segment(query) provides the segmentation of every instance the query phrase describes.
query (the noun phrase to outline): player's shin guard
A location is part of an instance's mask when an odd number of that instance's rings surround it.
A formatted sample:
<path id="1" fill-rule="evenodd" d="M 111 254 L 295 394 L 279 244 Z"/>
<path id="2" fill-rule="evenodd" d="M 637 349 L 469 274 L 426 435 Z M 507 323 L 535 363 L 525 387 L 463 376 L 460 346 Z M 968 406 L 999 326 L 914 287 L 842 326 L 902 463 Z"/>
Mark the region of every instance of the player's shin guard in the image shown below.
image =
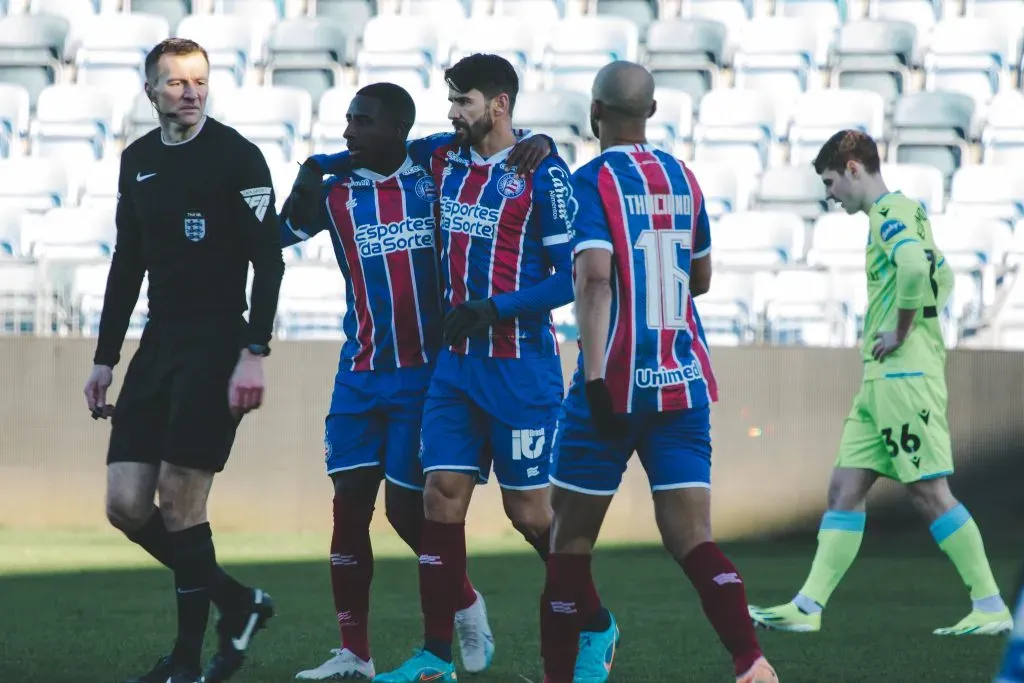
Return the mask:
<path id="1" fill-rule="evenodd" d="M 579 645 L 580 632 L 588 618 L 600 609 L 600 602 L 591 579 L 591 555 L 572 555 L 555 553 L 550 555 L 546 563 L 546 581 L 541 600 L 541 653 L 544 666 L 545 680 L 551 683 L 572 683 Z"/>
<path id="2" fill-rule="evenodd" d="M 723 644 L 732 656 L 736 674 L 740 675 L 750 669 L 762 654 L 748 613 L 744 584 L 736 568 L 714 542 L 706 542 L 693 549 L 683 560 L 682 567 L 699 594 L 704 612 Z"/>
<path id="3" fill-rule="evenodd" d="M 931 534 L 938 545 L 951 559 L 965 584 L 969 587 L 971 596 L 976 606 L 987 612 L 998 611 L 1005 608 L 987 558 L 980 530 L 968 511 L 962 504 L 958 504 L 934 521 L 930 528 Z"/>
<path id="4" fill-rule="evenodd" d="M 809 599 L 819 607 L 824 607 L 855 560 L 863 539 L 866 517 L 865 512 L 829 510 L 823 515 L 819 529 L 817 550 L 808 576 L 798 595 Z M 807 611 L 814 605 L 804 608 L 797 600 L 798 606 Z"/>
<path id="5" fill-rule="evenodd" d="M 347 501 L 343 495 L 336 495 L 333 502 L 333 531 L 330 549 L 331 581 L 334 604 L 338 621 L 342 648 L 347 649 L 364 661 L 370 661 L 370 650 L 368 638 L 368 627 L 370 592 L 374 563 L 369 528 L 374 507 L 359 503 Z"/>
<path id="6" fill-rule="evenodd" d="M 466 548 L 464 523 L 442 523 L 425 520 L 419 559 L 419 575 L 422 611 L 424 616 L 425 638 L 425 649 L 447 662 L 452 662 L 451 648 L 455 614 L 466 576 Z"/>

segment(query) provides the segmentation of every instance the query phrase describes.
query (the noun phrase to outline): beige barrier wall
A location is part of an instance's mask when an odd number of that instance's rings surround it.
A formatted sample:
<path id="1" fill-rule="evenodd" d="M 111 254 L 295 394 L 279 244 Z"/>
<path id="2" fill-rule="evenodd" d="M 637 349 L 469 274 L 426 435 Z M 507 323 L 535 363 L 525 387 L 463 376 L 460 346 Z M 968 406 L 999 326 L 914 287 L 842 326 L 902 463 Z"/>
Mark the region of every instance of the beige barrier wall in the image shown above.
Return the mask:
<path id="1" fill-rule="evenodd" d="M 717 536 L 729 539 L 813 526 L 825 503 L 825 489 L 842 423 L 860 381 L 860 357 L 852 350 L 753 347 L 715 350 L 713 356 L 723 398 L 713 411 L 714 465 L 714 522 Z M 80 390 L 90 367 L 94 341 L 78 339 L 5 338 L 0 346 L 0 526 L 78 528 L 103 526 L 104 459 L 109 424 L 90 419 Z M 299 531 L 329 529 L 331 488 L 323 471 L 322 428 L 337 362 L 337 343 L 278 342 L 267 364 L 269 393 L 265 407 L 244 421 L 230 464 L 215 486 L 211 514 L 217 529 Z M 956 351 L 949 356 L 950 418 L 958 469 L 957 488 L 978 515 L 983 506 L 1020 505 L 1021 496 L 1006 482 L 1021 481 L 1018 463 L 1024 444 L 1022 388 L 1024 383 L 1024 354 L 993 351 Z M 607 517 L 606 538 L 656 539 L 651 503 L 643 474 L 634 462 Z M 480 535 L 512 533 L 501 510 L 497 486 L 492 484 L 479 490 L 471 510 L 469 532 Z M 575 345 L 564 345 L 566 377 L 575 361 Z M 878 503 L 892 498 L 897 488 L 883 485 L 874 495 Z M 114 390 L 125 368 L 117 367 Z M 380 530 L 386 527 L 382 513 L 376 521 Z M 125 358 L 135 349 L 128 343 Z"/>

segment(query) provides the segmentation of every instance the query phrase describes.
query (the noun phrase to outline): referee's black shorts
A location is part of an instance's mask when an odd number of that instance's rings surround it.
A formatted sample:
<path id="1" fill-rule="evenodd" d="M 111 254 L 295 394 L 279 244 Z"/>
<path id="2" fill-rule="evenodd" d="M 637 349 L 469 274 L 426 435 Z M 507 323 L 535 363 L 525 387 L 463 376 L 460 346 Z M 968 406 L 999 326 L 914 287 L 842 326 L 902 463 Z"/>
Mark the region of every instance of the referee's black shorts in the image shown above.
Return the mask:
<path id="1" fill-rule="evenodd" d="M 239 318 L 224 320 L 182 321 L 150 321 L 144 330 L 139 347 L 129 365 L 115 405 L 107 462 L 134 462 L 158 464 L 162 461 L 182 467 L 213 472 L 221 472 L 227 462 L 239 422 L 230 413 L 228 401 L 228 385 L 243 345 L 245 321 Z"/>

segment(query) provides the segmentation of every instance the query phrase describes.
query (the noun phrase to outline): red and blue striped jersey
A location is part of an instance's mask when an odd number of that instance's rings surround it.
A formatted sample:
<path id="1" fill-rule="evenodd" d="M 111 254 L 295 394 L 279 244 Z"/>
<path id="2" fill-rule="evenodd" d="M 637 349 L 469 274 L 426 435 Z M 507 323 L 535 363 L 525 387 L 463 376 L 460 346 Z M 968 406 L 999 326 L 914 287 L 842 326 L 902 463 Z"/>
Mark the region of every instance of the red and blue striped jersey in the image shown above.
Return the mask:
<path id="1" fill-rule="evenodd" d="M 573 255 L 588 249 L 604 249 L 612 252 L 613 270 L 611 323 L 606 350 L 606 381 L 617 413 L 660 412 L 707 406 L 718 399 L 718 390 L 701 322 L 689 290 L 691 260 L 710 255 L 711 245 L 709 222 L 700 187 L 692 172 L 678 159 L 648 145 L 625 145 L 610 148 L 572 175 L 574 193 L 580 208 L 573 226 Z"/>
<path id="2" fill-rule="evenodd" d="M 326 219 L 323 225 L 295 226 L 288 217 L 282 223 L 282 244 L 288 246 L 328 228 L 346 285 L 347 309 L 342 323 L 346 339 L 342 349 L 340 367 L 356 371 L 381 370 L 414 367 L 433 362 L 441 344 L 441 313 L 436 242 L 435 189 L 433 178 L 424 166 L 414 164 L 410 158 L 392 175 L 385 177 L 365 169 L 346 170 L 346 165 L 330 156 L 319 159 L 329 173 L 334 165 L 340 170 L 323 183 Z"/>
<path id="3" fill-rule="evenodd" d="M 534 173 L 522 176 L 504 162 L 510 150 L 505 150 L 486 160 L 470 148 L 460 148 L 450 135 L 442 134 L 411 143 L 409 152 L 415 162 L 429 167 L 438 189 L 439 203 L 440 262 L 444 310 L 449 310 L 464 302 L 492 298 L 498 311 L 498 321 L 485 331 L 452 348 L 452 352 L 472 356 L 500 358 L 554 357 L 560 352 L 550 311 L 571 302 L 573 297 L 569 230 L 577 209 L 566 163 L 555 154 L 548 156 Z"/>

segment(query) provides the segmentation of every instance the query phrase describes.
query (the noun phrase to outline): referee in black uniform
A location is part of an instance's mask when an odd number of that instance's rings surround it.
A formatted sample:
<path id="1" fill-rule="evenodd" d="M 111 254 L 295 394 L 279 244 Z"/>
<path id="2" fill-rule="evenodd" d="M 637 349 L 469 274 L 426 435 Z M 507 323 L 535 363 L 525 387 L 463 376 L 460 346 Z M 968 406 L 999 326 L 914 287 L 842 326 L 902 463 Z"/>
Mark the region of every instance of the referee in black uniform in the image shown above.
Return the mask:
<path id="1" fill-rule="evenodd" d="M 84 391 L 94 417 L 113 417 L 108 454 L 107 514 L 111 523 L 174 572 L 178 611 L 178 630 L 174 650 L 133 683 L 220 683 L 239 670 L 252 637 L 273 614 L 273 604 L 262 590 L 241 585 L 218 567 L 207 516 L 207 500 L 214 475 L 225 467 L 241 416 L 260 405 L 264 387 L 262 360 L 268 353 L 283 269 L 271 176 L 261 151 L 233 129 L 205 115 L 210 61 L 204 49 L 195 42 L 176 38 L 163 41 L 146 56 L 146 89 L 160 126 L 123 150 L 116 217 L 117 240 L 107 284 L 94 365 Z M 149 318 L 114 407 L 106 403 L 106 395 L 145 272 L 149 274 Z M 218 609 L 219 650 L 200 677 L 200 655 L 212 601 Z M 248 263 L 253 265 L 254 275 L 249 322 L 244 319 Z"/>

